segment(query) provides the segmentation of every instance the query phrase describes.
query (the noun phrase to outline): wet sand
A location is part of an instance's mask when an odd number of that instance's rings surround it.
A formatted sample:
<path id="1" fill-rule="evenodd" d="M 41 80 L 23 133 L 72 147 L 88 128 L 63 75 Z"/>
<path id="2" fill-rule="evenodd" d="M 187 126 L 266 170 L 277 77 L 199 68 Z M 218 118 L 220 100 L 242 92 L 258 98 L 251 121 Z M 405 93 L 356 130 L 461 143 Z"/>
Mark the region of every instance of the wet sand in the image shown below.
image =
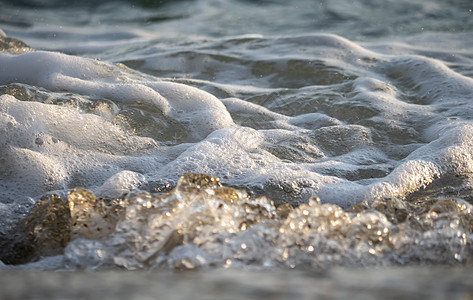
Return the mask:
<path id="1" fill-rule="evenodd" d="M 174 272 L 158 271 L 122 271 L 78 272 L 58 271 L 54 272 L 14 271 L 0 271 L 0 299 L 185 299 L 365 299 L 473 299 L 473 267 L 424 266 L 422 267 L 399 267 L 356 269 L 338 268 L 320 271 L 279 270 L 263 271 L 222 270 Z"/>

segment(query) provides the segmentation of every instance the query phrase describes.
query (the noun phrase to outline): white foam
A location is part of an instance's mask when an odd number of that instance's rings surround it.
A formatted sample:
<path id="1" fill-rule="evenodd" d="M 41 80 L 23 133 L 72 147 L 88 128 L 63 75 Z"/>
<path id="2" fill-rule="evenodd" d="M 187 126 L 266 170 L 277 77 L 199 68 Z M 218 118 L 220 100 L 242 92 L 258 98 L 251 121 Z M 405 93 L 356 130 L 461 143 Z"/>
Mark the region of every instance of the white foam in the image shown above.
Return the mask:
<path id="1" fill-rule="evenodd" d="M 112 195 L 135 189 L 147 181 L 166 180 L 174 182 L 185 172 L 209 173 L 230 184 L 276 191 L 274 197 L 288 197 L 298 203 L 315 194 L 325 201 L 346 206 L 356 202 L 387 197 L 404 197 L 449 173 L 472 174 L 472 137 L 470 96 L 473 90 L 473 80 L 452 70 L 443 62 L 414 55 L 393 56 L 369 51 L 350 41 L 334 35 L 315 35 L 276 39 L 278 43 L 262 39 L 263 48 L 243 44 L 242 49 L 256 62 L 273 62 L 277 65 L 312 56 L 327 66 L 356 74 L 357 78 L 333 87 L 340 95 L 332 99 L 327 95 L 327 111 L 312 109 L 310 103 L 331 88 L 315 86 L 301 88 L 298 94 L 290 89 L 253 87 L 245 84 L 256 78 L 243 78 L 248 71 L 236 74 L 236 84 L 189 80 L 195 84 L 220 89 L 228 95 L 263 95 L 269 98 L 252 102 L 229 96 L 221 101 L 207 92 L 182 84 L 161 80 L 104 62 L 57 53 L 40 51 L 16 56 L 0 52 L 0 63 L 5 71 L 0 73 L 0 84 L 23 83 L 58 92 L 67 92 L 94 98 L 106 98 L 126 107 L 139 107 L 170 119 L 182 125 L 190 136 L 186 143 L 171 147 L 151 138 L 128 135 L 119 125 L 112 123 L 114 112 L 92 115 L 64 106 L 20 101 L 11 96 L 1 96 L 0 109 L 4 159 L 0 162 L 7 171 L 2 175 L 9 195 L 38 196 L 47 191 L 65 189 L 83 185 L 103 196 Z M 300 95 L 307 103 L 300 112 L 295 107 L 287 111 L 290 116 L 271 110 L 277 106 L 284 107 Z M 304 53 L 287 53 L 288 47 L 308 47 Z M 230 113 L 240 122 L 259 129 L 235 125 Z M 262 80 L 264 86 L 270 83 L 271 75 Z"/>
<path id="2" fill-rule="evenodd" d="M 116 198 L 125 193 L 137 189 L 147 181 L 144 175 L 139 173 L 125 170 L 115 174 L 106 180 L 99 188 L 94 191 L 94 194 L 98 197 L 106 197 L 112 199 Z"/>
<path id="3" fill-rule="evenodd" d="M 153 139 L 141 137 L 129 136 L 117 126 L 95 115 L 89 114 L 82 114 L 71 108 L 32 102 L 26 102 L 20 101 L 9 95 L 2 95 L 0 99 L 0 121 L 2 125 L 2 159 L 0 163 L 2 170 L 2 179 L 9 183 L 11 195 L 38 196 L 47 191 L 65 189 L 73 186 L 82 185 L 90 187 L 100 185 L 109 177 L 123 168 L 142 172 L 146 172 L 162 163 L 159 157 L 148 158 L 147 153 L 161 150 Z"/>
<path id="4" fill-rule="evenodd" d="M 140 80 L 134 80 L 130 74 L 123 73 L 119 69 L 99 61 L 51 52 L 39 51 L 16 56 L 5 53 L 0 53 L 0 63 L 5 71 L 0 73 L 0 84 L 21 83 L 42 87 L 52 91 L 64 91 L 101 97 L 126 104 L 144 104 L 159 110 L 160 112 L 185 124 L 195 138 L 200 139 L 217 129 L 234 125 L 231 117 L 221 102 L 212 95 L 191 87 L 175 83 Z"/>
<path id="5" fill-rule="evenodd" d="M 260 147 L 263 141 L 263 137 L 261 133 L 251 128 L 237 127 L 222 129 L 214 132 L 202 141 L 190 147 L 173 161 L 159 170 L 157 174 L 166 178 L 175 178 L 188 171 L 199 173 L 213 174 L 223 178 L 246 176 L 252 171 L 277 160 L 273 157 L 266 154 Z"/>

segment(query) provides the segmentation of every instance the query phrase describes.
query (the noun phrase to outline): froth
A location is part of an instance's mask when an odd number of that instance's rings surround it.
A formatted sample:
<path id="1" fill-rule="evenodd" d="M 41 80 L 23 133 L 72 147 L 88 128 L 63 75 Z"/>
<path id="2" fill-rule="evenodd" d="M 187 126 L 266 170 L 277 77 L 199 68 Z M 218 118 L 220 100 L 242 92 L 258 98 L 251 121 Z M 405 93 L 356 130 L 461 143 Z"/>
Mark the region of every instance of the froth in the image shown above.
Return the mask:
<path id="1" fill-rule="evenodd" d="M 24 83 L 45 88 L 51 91 L 64 91 L 107 98 L 121 103 L 146 105 L 185 124 L 189 131 L 193 134 L 194 138 L 203 138 L 215 129 L 231 126 L 233 122 L 230 115 L 220 101 L 212 95 L 188 86 L 184 86 L 176 83 L 148 81 L 143 78 L 136 80 L 132 79 L 133 75 L 124 73 L 119 69 L 108 64 L 94 60 L 57 53 L 39 51 L 16 56 L 4 53 L 0 54 L 0 61 L 5 71 L 0 74 L 0 84 L 19 83 Z"/>
<path id="2" fill-rule="evenodd" d="M 11 96 L 3 95 L 0 99 L 0 107 L 2 122 L 4 126 L 2 132 L 3 138 L 1 168 L 8 171 L 2 173 L 4 181 L 9 182 L 15 196 L 38 196 L 48 191 L 66 189 L 74 185 L 82 185 L 93 186 L 100 185 L 106 178 L 122 168 L 137 169 L 143 169 L 146 160 L 146 153 L 159 150 L 156 142 L 149 138 L 129 136 L 122 130 L 112 123 L 92 114 L 82 114 L 74 109 L 41 103 L 20 101 Z M 141 153 L 145 158 L 138 158 L 127 155 Z"/>
<path id="3" fill-rule="evenodd" d="M 16 56 L 5 53 L 0 53 L 0 62 L 7 71 L 0 74 L 0 83 L 29 85 L 52 97 L 84 97 L 90 102 L 109 101 L 114 108 L 87 111 L 75 105 L 69 106 L 50 100 L 37 100 L 32 97 L 20 101 L 10 96 L 2 96 L 1 110 L 4 127 L 6 161 L 29 161 L 4 176 L 18 191 L 25 175 L 33 184 L 22 192 L 23 196 L 37 196 L 44 192 L 83 185 L 103 196 L 113 196 L 154 182 L 175 183 L 181 174 L 189 171 L 215 175 L 231 186 L 242 186 L 256 194 L 266 194 L 279 204 L 289 202 L 295 205 L 305 202 L 312 196 L 319 196 L 322 201 L 346 206 L 366 200 L 371 201 L 385 197 L 405 197 L 429 185 L 446 174 L 471 174 L 471 130 L 469 97 L 473 88 L 471 79 L 452 70 L 442 61 L 411 54 L 395 55 L 368 50 L 355 43 L 334 35 L 314 35 L 278 39 L 258 38 L 244 39 L 236 45 L 224 40 L 211 41 L 213 46 L 223 48 L 220 59 L 212 60 L 216 69 L 224 68 L 218 64 L 225 60 L 225 72 L 232 63 L 237 71 L 222 76 L 220 82 L 189 79 L 187 83 L 204 87 L 223 96 L 221 100 L 206 92 L 184 84 L 159 79 L 136 72 L 119 65 L 56 53 L 39 51 Z M 248 55 L 248 61 L 225 59 L 234 56 L 234 46 Z M 142 56 L 149 69 L 157 56 Z M 301 61 L 310 59 L 314 64 L 301 67 Z M 292 53 L 285 50 L 295 47 L 305 51 Z M 202 60 L 195 68 L 207 68 Z M 209 52 L 200 58 L 215 57 Z M 207 41 L 199 52 L 205 53 Z M 184 64 L 179 71 L 186 72 Z"/>

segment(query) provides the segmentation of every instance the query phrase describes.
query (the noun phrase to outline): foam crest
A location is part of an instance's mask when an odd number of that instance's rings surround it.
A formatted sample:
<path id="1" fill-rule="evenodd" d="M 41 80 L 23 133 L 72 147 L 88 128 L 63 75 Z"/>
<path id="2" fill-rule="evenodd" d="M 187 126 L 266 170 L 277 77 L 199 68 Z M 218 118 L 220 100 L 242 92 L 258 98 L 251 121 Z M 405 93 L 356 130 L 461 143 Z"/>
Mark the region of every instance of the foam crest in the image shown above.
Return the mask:
<path id="1" fill-rule="evenodd" d="M 188 129 L 193 133 L 194 138 L 203 138 L 214 130 L 232 125 L 233 121 L 225 108 L 218 99 L 211 95 L 193 88 L 174 83 L 161 83 L 133 80 L 130 75 L 122 72 L 117 68 L 95 60 L 65 55 L 58 53 L 37 51 L 17 56 L 10 55 L 3 52 L 0 56 L 0 62 L 8 72 L 1 72 L 0 79 L 0 84 L 21 83 L 43 87 L 51 91 L 67 91 L 80 94 L 93 95 L 128 104 L 142 104 L 147 106 L 186 124 Z M 165 94 L 167 98 L 163 97 L 161 93 Z"/>

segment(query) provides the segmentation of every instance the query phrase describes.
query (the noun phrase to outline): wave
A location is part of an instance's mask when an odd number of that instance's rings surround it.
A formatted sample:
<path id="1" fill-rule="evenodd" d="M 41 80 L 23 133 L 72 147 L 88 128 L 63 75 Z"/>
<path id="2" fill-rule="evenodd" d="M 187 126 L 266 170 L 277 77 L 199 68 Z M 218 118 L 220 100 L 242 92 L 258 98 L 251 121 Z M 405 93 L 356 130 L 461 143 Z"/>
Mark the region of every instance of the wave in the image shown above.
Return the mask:
<path id="1" fill-rule="evenodd" d="M 176 268 L 237 264 L 298 266 L 309 260 L 311 265 L 342 264 L 382 264 L 418 261 L 464 261 L 469 259 L 472 229 L 469 224 L 473 136 L 471 96 L 473 87 L 468 68 L 454 68 L 460 61 L 467 64 L 468 58 L 460 55 L 453 63 L 415 53 L 390 53 L 378 45 L 361 45 L 335 35 L 320 34 L 307 36 L 268 38 L 253 36 L 197 42 L 164 52 L 154 47 L 130 51 L 116 63 L 46 51 L 36 51 L 13 39 L 1 38 L 0 110 L 2 214 L 8 216 L 7 229 L 31 209 L 29 221 L 4 233 L 3 244 L 8 244 L 1 260 L 17 263 L 48 255 L 64 253 L 64 264 L 77 267 L 123 266 L 130 269 L 161 266 Z M 45 212 L 63 210 L 72 217 L 53 224 Z M 181 187 L 196 177 L 226 185 Z M 52 231 L 60 239 L 53 249 L 44 249 L 40 239 L 47 240 Z M 16 247 L 27 249 L 21 259 L 10 257 Z M 38 221 L 44 231 L 35 233 L 31 230 Z M 19 230 L 24 230 L 19 241 L 11 237 Z M 435 235 L 433 245 L 426 245 L 428 238 Z M 164 71 L 173 78 L 158 78 Z M 423 257 L 426 246 L 433 251 Z M 448 218 L 447 227 L 440 219 Z M 411 52 L 418 50 L 404 45 Z"/>

